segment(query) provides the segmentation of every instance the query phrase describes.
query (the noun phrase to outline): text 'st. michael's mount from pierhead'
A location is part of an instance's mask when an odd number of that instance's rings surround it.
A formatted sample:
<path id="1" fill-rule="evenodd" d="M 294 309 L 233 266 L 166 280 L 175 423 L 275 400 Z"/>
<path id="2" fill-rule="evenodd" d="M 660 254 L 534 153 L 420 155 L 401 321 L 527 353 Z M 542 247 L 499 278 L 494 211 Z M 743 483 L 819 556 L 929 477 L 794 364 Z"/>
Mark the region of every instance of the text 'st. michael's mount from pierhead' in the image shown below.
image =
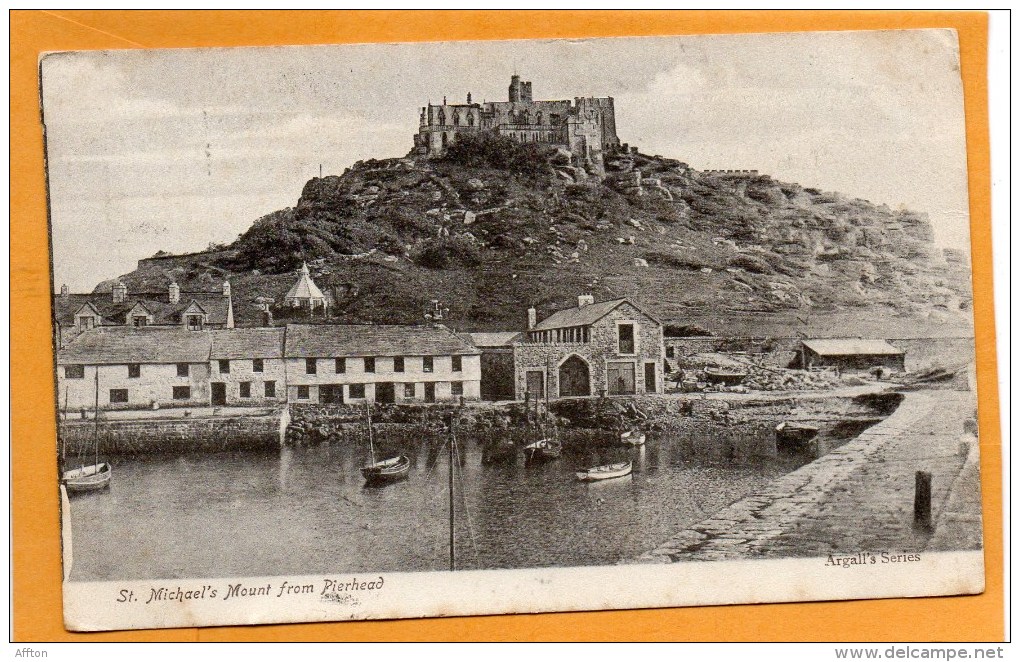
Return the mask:
<path id="1" fill-rule="evenodd" d="M 429 105 L 421 108 L 419 130 L 415 137 L 415 152 L 424 156 L 438 156 L 455 140 L 458 134 L 489 131 L 527 143 L 539 143 L 562 147 L 569 150 L 581 164 L 601 164 L 603 153 L 617 151 L 621 144 L 616 132 L 614 101 L 612 97 L 576 97 L 572 100 L 532 100 L 531 81 L 521 81 L 519 75 L 512 75 L 508 101 L 473 103 L 469 92 L 465 104 L 448 104 L 444 96 L 442 105 Z"/>

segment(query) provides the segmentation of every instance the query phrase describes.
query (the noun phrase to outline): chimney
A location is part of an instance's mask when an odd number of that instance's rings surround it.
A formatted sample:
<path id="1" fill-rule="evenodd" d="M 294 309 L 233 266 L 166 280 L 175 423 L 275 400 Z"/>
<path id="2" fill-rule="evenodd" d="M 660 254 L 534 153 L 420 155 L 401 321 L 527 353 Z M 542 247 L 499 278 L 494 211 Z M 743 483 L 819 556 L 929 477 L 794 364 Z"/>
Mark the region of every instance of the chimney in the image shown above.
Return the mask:
<path id="1" fill-rule="evenodd" d="M 66 301 L 69 299 L 69 289 L 66 284 L 62 284 L 60 291 L 60 295 L 63 300 Z"/>
<path id="2" fill-rule="evenodd" d="M 595 303 L 593 295 L 578 295 L 578 308 Z"/>
<path id="3" fill-rule="evenodd" d="M 472 104 L 472 96 L 470 92 L 468 92 L 467 95 L 467 101 L 466 101 L 468 105 Z"/>
<path id="4" fill-rule="evenodd" d="M 126 300 L 127 292 L 127 287 L 120 280 L 112 287 L 112 298 L 114 303 L 122 303 Z"/>
<path id="5" fill-rule="evenodd" d="M 231 286 L 229 280 L 225 280 L 223 283 L 222 290 L 223 296 L 227 296 L 227 297 L 231 296 Z"/>
<path id="6" fill-rule="evenodd" d="M 537 323 L 537 312 L 534 307 L 530 307 L 527 312 L 527 327 L 529 330 L 534 328 Z"/>
<path id="7" fill-rule="evenodd" d="M 180 298 L 180 289 L 179 285 L 175 282 L 171 282 L 168 288 L 168 296 L 170 304 L 175 304 L 179 302 Z"/>
<path id="8" fill-rule="evenodd" d="M 273 315 L 267 304 L 267 306 L 262 312 L 262 326 L 267 327 L 273 326 Z"/>

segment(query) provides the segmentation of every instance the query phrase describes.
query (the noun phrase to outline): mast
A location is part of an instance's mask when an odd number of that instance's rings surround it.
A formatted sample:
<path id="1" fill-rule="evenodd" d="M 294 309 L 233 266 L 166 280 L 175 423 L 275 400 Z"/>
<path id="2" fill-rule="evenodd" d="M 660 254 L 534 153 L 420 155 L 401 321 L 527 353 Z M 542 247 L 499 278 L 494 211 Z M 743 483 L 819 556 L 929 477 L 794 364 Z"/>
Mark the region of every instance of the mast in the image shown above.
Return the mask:
<path id="1" fill-rule="evenodd" d="M 455 533 L 454 470 L 454 465 L 456 448 L 456 435 L 454 429 L 454 415 L 452 411 L 449 415 L 449 423 L 448 476 L 449 522 L 449 542 L 450 570 L 455 572 L 456 568 Z"/>
<path id="2" fill-rule="evenodd" d="M 67 410 L 69 394 L 69 387 L 65 385 L 65 395 L 63 411 L 63 421 L 66 427 L 67 419 Z M 61 470 L 63 470 L 63 462 L 66 458 L 66 438 L 63 437 L 60 442 L 61 458 L 62 463 Z M 64 435 L 60 436 L 64 437 Z"/>
<path id="3" fill-rule="evenodd" d="M 376 462 L 374 451 L 373 432 L 370 403 L 366 399 L 366 413 L 368 433 L 368 437 L 370 445 L 371 461 L 373 466 Z"/>
<path id="4" fill-rule="evenodd" d="M 98 445 L 99 441 L 98 437 L 99 423 L 99 365 L 97 364 L 95 368 L 95 402 L 94 425 L 95 465 L 98 465 Z"/>

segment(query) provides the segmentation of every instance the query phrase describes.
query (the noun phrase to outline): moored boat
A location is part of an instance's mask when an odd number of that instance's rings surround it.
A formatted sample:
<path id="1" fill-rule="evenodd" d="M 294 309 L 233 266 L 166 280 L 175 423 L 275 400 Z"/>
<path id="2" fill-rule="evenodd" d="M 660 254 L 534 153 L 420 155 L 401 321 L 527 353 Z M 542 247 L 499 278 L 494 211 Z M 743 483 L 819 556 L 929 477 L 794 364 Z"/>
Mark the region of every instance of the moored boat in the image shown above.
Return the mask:
<path id="1" fill-rule="evenodd" d="M 106 462 L 90 465 L 63 472 L 61 479 L 68 493 L 75 493 L 93 491 L 106 487 L 110 484 L 112 473 L 112 466 Z"/>
<path id="2" fill-rule="evenodd" d="M 775 430 L 776 436 L 777 449 L 782 450 L 801 450 L 808 449 L 810 442 L 818 436 L 820 429 L 816 426 L 790 421 L 784 421 L 776 426 Z"/>
<path id="3" fill-rule="evenodd" d="M 727 385 L 733 385 L 741 383 L 747 375 L 747 371 L 736 368 L 706 367 L 704 370 L 706 380 L 713 383 L 719 383 Z"/>
<path id="4" fill-rule="evenodd" d="M 639 446 L 644 445 L 647 436 L 642 432 L 638 430 L 630 430 L 620 434 L 620 440 L 624 445 L 633 446 Z"/>
<path id="5" fill-rule="evenodd" d="M 612 464 L 604 465 L 581 471 L 576 472 L 576 476 L 579 481 L 588 482 L 622 477 L 631 474 L 632 470 L 632 461 L 626 461 Z"/>
<path id="6" fill-rule="evenodd" d="M 552 460 L 560 457 L 562 449 L 561 443 L 553 439 L 541 439 L 525 446 L 524 451 L 527 462 L 535 462 Z"/>
<path id="7" fill-rule="evenodd" d="M 392 482 L 406 478 L 408 477 L 410 466 L 410 459 L 403 455 L 386 459 L 369 465 L 362 468 L 362 474 L 366 481 L 377 483 Z"/>

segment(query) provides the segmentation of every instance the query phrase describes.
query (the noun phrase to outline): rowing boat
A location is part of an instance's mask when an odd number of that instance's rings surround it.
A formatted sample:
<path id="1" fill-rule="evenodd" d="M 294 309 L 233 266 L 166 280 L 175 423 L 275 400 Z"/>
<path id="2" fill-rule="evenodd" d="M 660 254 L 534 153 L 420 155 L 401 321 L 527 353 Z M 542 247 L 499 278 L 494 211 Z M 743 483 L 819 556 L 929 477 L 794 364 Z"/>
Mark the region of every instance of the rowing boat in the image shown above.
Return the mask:
<path id="1" fill-rule="evenodd" d="M 362 474 L 366 481 L 374 483 L 381 483 L 392 482 L 406 478 L 408 475 L 410 467 L 410 460 L 404 455 L 390 458 L 369 465 L 362 468 Z"/>
<path id="2" fill-rule="evenodd" d="M 631 474 L 632 470 L 632 461 L 623 462 L 595 467 L 584 471 L 576 472 L 576 476 L 579 481 L 588 482 L 622 477 Z"/>

